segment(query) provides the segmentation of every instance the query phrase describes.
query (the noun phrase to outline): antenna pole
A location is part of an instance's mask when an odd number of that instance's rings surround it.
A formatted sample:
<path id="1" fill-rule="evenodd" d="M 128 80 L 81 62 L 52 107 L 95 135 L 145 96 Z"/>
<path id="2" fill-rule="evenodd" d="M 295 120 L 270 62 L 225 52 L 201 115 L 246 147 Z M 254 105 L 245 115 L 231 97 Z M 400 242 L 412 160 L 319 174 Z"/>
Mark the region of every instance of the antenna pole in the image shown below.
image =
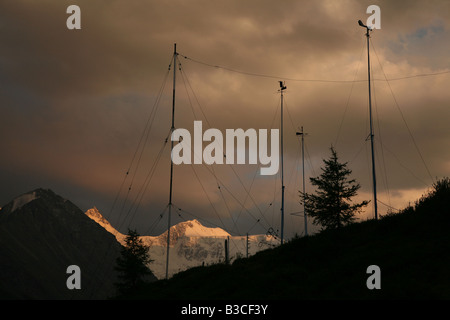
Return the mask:
<path id="1" fill-rule="evenodd" d="M 173 178 L 173 162 L 171 158 L 170 176 L 170 180 L 169 203 L 168 221 L 167 238 L 167 244 L 166 267 L 166 279 L 168 279 L 169 260 L 170 244 L 170 236 L 171 218 L 172 200 Z M 171 136 L 175 129 L 174 123 L 175 107 L 175 98 L 176 80 L 177 58 L 176 43 L 174 44 L 173 67 L 173 94 L 172 109 L 172 113 Z M 174 142 L 171 138 L 171 150 L 173 150 Z"/>
<path id="2" fill-rule="evenodd" d="M 377 203 L 377 199 L 376 178 L 375 166 L 374 149 L 374 137 L 373 124 L 372 115 L 371 92 L 371 84 L 370 61 L 370 55 L 369 51 L 370 47 L 369 42 L 370 37 L 369 32 L 370 31 L 369 27 L 366 27 L 367 31 L 366 33 L 367 41 L 368 66 L 368 79 L 369 99 L 369 103 L 370 125 L 370 137 L 371 143 L 372 165 L 373 190 L 374 208 L 375 220 L 378 220 Z"/>
<path id="3" fill-rule="evenodd" d="M 304 136 L 303 125 L 301 128 L 302 146 L 302 171 L 303 189 L 303 194 L 305 194 L 305 175 L 304 156 Z M 307 223 L 307 215 L 305 207 L 305 203 L 304 205 L 304 220 L 305 236 L 308 236 Z"/>
<path id="4" fill-rule="evenodd" d="M 303 126 L 301 128 L 301 132 L 297 132 L 296 135 L 301 135 L 302 151 L 302 178 L 303 182 L 302 185 L 303 189 L 302 191 L 304 195 L 305 193 L 305 175 L 304 156 L 304 135 L 308 134 L 306 133 L 304 133 Z M 307 223 L 307 215 L 305 205 L 305 203 L 303 203 L 304 220 L 305 236 L 308 236 Z"/>
<path id="5" fill-rule="evenodd" d="M 246 258 L 248 258 L 249 250 L 249 235 L 247 232 L 246 237 Z"/>
<path id="6" fill-rule="evenodd" d="M 281 246 L 284 242 L 284 193 L 285 189 L 284 182 L 284 171 L 283 150 L 283 93 L 286 88 L 283 81 L 280 81 L 281 103 L 281 156 L 281 179 L 282 191 L 281 212 Z"/>

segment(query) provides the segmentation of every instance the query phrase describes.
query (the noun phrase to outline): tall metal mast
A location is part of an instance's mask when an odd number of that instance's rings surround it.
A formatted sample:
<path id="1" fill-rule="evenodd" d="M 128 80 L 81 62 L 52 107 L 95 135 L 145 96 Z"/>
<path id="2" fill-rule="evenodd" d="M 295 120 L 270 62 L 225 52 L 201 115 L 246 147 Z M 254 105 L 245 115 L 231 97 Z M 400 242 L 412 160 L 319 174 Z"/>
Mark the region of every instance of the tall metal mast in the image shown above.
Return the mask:
<path id="1" fill-rule="evenodd" d="M 170 176 L 170 180 L 169 203 L 168 219 L 167 240 L 167 245 L 166 268 L 166 279 L 168 279 L 169 260 L 170 244 L 170 235 L 171 219 L 172 199 L 173 177 L 173 162 L 171 158 Z M 173 67 L 173 91 L 172 112 L 172 116 L 171 135 L 175 129 L 174 123 L 175 107 L 175 100 L 176 80 L 177 58 L 176 43 L 174 44 Z M 174 142 L 171 138 L 171 150 L 173 150 Z"/>
<path id="2" fill-rule="evenodd" d="M 305 193 L 305 175 L 304 156 L 304 135 L 308 134 L 303 132 L 303 125 L 301 128 L 301 132 L 296 132 L 296 133 L 297 136 L 301 136 L 302 146 L 302 183 L 303 190 L 302 191 L 304 195 Z M 305 207 L 305 204 L 303 204 L 304 224 L 305 232 L 305 236 L 308 236 L 307 223 L 307 215 Z"/>
<path id="3" fill-rule="evenodd" d="M 370 47 L 369 42 L 370 36 L 369 32 L 373 30 L 364 24 L 360 19 L 358 22 L 359 26 L 366 28 L 367 45 L 368 67 L 368 78 L 369 100 L 369 105 L 370 127 L 371 153 L 372 155 L 372 168 L 373 188 L 374 210 L 375 220 L 379 219 L 378 218 L 377 205 L 377 199 L 376 176 L 375 168 L 374 147 L 374 137 L 373 124 L 372 115 L 371 92 L 371 84 L 370 61 Z"/>
<path id="4" fill-rule="evenodd" d="M 283 153 L 283 94 L 284 90 L 288 87 L 285 86 L 283 81 L 279 81 L 280 86 L 281 98 L 281 151 L 281 175 L 282 193 L 281 214 L 281 244 L 285 243 L 284 242 L 284 193 L 285 189 L 284 182 L 284 174 Z"/>

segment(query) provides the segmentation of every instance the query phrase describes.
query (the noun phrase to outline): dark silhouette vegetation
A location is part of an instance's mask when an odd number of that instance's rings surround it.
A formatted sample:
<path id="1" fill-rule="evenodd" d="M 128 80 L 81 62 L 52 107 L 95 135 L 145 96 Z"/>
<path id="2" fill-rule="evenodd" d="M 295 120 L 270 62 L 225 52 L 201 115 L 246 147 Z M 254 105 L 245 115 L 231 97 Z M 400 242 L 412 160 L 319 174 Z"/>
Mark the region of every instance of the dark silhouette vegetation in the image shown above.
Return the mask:
<path id="1" fill-rule="evenodd" d="M 126 294 L 137 289 L 145 283 L 147 278 L 151 275 L 151 271 L 147 266 L 151 261 L 149 253 L 149 247 L 145 245 L 136 230 L 132 230 L 128 229 L 125 246 L 122 246 L 120 255 L 116 260 L 115 270 L 118 271 L 118 275 L 119 281 L 115 284 L 119 294 Z"/>
<path id="2" fill-rule="evenodd" d="M 232 265 L 220 264 L 211 266 L 194 268 L 177 274 L 168 280 L 161 280 L 147 285 L 129 294 L 117 297 L 121 299 L 190 299 L 317 299 L 450 299 L 450 178 L 444 178 L 434 184 L 432 189 L 410 206 L 399 212 L 385 215 L 378 220 L 371 220 L 350 224 L 337 229 L 325 230 L 315 235 L 291 240 L 282 246 L 261 252 L 247 259 L 238 259 Z M 381 270 L 381 290 L 369 290 L 365 284 L 370 274 L 366 273 L 369 265 L 378 265 Z"/>
<path id="3" fill-rule="evenodd" d="M 318 177 L 310 178 L 311 184 L 317 188 L 316 193 L 311 194 L 300 192 L 300 201 L 305 207 L 305 213 L 309 216 L 313 218 L 313 223 L 317 225 L 321 225 L 323 229 L 332 229 L 339 228 L 355 221 L 355 216 L 360 210 L 370 202 L 364 200 L 360 203 L 352 203 L 352 198 L 356 196 L 360 186 L 355 180 L 349 178 L 352 172 L 347 166 L 347 163 L 342 163 L 338 161 L 337 152 L 331 146 L 331 157 L 327 160 L 323 160 L 325 166 L 321 168 L 322 172 Z"/>

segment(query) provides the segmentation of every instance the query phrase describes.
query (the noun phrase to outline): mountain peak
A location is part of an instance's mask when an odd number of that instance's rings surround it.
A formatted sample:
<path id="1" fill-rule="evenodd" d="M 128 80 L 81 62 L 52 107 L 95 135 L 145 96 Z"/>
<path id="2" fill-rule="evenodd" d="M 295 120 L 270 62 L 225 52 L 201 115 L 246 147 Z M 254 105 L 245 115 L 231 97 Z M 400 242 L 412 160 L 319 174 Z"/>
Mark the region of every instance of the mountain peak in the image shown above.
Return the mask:
<path id="1" fill-rule="evenodd" d="M 200 223 L 197 219 L 191 220 L 179 223 L 171 227 L 171 232 L 175 232 L 174 233 L 175 238 L 178 238 L 182 236 L 189 237 L 226 237 L 231 235 L 224 230 L 220 228 L 211 228 L 207 227 Z"/>
<path id="2" fill-rule="evenodd" d="M 101 226 L 107 231 L 114 235 L 119 243 L 124 244 L 126 236 L 115 229 L 106 218 L 102 215 L 98 209 L 94 206 L 93 208 L 89 209 L 85 212 L 85 215 L 97 223 Z"/>
<path id="3" fill-rule="evenodd" d="M 3 207 L 0 216 L 0 255 L 2 263 L 0 275 L 0 296 L 16 299 L 68 299 L 105 298 L 115 291 L 114 284 L 117 278 L 117 273 L 114 269 L 114 262 L 120 254 L 121 247 L 114 237 L 85 215 L 83 211 L 70 201 L 47 189 L 37 189 L 18 196 Z M 73 263 L 81 268 L 85 285 L 83 290 L 69 291 L 66 286 L 67 276 L 64 270 Z M 102 278 L 98 277 L 97 270 L 102 270 Z"/>
<path id="4" fill-rule="evenodd" d="M 54 192 L 49 189 L 38 188 L 38 189 L 33 190 L 18 196 L 11 201 L 6 205 L 2 208 L 7 212 L 12 213 L 16 211 L 21 209 L 21 208 L 35 200 L 42 198 L 52 198 L 56 196 Z"/>
<path id="5" fill-rule="evenodd" d="M 84 213 L 93 220 L 100 224 L 106 224 L 110 225 L 110 223 L 106 220 L 95 206 L 93 208 L 89 209 Z"/>

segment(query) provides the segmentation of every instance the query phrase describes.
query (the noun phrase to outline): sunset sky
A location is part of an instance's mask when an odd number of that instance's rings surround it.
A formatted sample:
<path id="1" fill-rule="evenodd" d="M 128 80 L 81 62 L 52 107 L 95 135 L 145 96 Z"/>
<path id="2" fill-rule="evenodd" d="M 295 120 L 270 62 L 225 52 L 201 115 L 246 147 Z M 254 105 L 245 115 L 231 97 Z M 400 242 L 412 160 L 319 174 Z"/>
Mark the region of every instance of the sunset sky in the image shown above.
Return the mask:
<path id="1" fill-rule="evenodd" d="M 330 156 L 330 147 L 334 145 L 341 161 L 347 162 L 361 188 L 358 199 L 372 200 L 367 73 L 366 32 L 356 21 L 368 19 L 367 6 L 375 4 L 381 8 L 381 29 L 371 32 L 372 93 L 379 206 L 379 214 L 385 215 L 389 207 L 401 209 L 413 202 L 431 187 L 434 180 L 450 175 L 450 54 L 450 2 L 446 0 L 394 1 L 321 0 L 311 1 L 220 0 L 216 1 L 85 0 L 0 1 L 0 207 L 19 195 L 40 187 L 49 188 L 78 205 L 84 211 L 94 206 L 121 232 L 131 227 L 146 235 L 160 234 L 167 226 L 167 207 L 169 195 L 170 145 L 164 147 L 159 161 L 154 164 L 171 127 L 172 89 L 172 70 L 168 70 L 176 42 L 181 64 L 177 74 L 175 127 L 192 130 L 194 120 L 202 120 L 204 128 L 233 129 L 239 128 L 272 129 L 280 126 L 280 108 L 279 79 L 287 84 L 284 109 L 286 210 L 286 238 L 303 232 L 303 218 L 290 214 L 302 210 L 297 193 L 301 186 L 301 144 L 295 133 L 302 125 L 307 133 L 305 161 L 307 191 L 313 191 L 308 178 L 320 174 L 321 160 Z M 217 165 L 212 167 L 182 165 L 174 167 L 173 223 L 198 218 L 207 225 L 222 227 L 232 234 L 264 233 L 270 228 L 280 230 L 280 176 L 260 176 L 258 165 Z M 81 30 L 68 30 L 66 8 L 72 4 L 81 7 Z M 373 202 L 359 218 L 373 218 Z M 141 152 L 139 141 L 146 142 L 138 168 L 136 164 Z M 147 188 L 143 186 L 151 169 L 153 174 Z"/>

